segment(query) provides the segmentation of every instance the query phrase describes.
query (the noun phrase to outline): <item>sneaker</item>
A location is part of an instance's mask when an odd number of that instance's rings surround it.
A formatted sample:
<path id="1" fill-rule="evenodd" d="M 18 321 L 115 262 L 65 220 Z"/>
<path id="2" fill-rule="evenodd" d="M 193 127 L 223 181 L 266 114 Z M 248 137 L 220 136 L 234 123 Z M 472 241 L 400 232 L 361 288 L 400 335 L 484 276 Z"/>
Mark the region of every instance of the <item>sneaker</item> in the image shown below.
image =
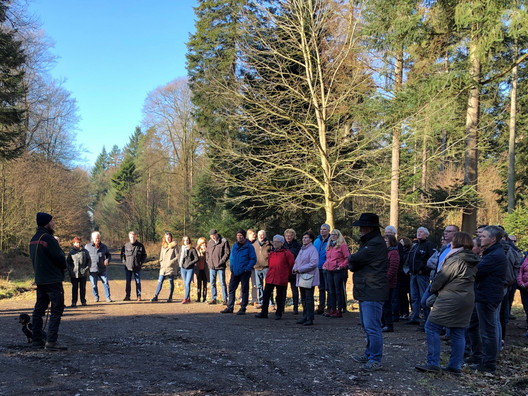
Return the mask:
<path id="1" fill-rule="evenodd" d="M 382 332 L 384 333 L 389 332 L 394 332 L 394 329 L 392 327 L 386 326 L 382 328 Z"/>
<path id="2" fill-rule="evenodd" d="M 45 344 L 45 348 L 46 350 L 55 351 L 64 351 L 68 349 L 67 347 L 63 346 L 56 342 L 46 342 Z"/>
<path id="3" fill-rule="evenodd" d="M 368 362 L 361 366 L 361 369 L 368 371 L 376 371 L 381 369 L 382 368 L 382 364 L 379 362 L 372 361 L 368 361 Z"/>
<path id="4" fill-rule="evenodd" d="M 440 367 L 429 364 L 424 364 L 422 365 L 417 365 L 416 364 L 415 369 L 421 372 L 441 373 L 442 371 Z"/>
<path id="5" fill-rule="evenodd" d="M 352 360 L 353 360 L 358 363 L 368 363 L 369 359 L 364 355 L 353 355 L 351 356 Z"/>
<path id="6" fill-rule="evenodd" d="M 99 302 L 99 298 L 95 298 L 94 302 L 97 303 Z"/>
<path id="7" fill-rule="evenodd" d="M 207 302 L 207 304 L 212 305 L 218 304 L 217 303 L 217 301 L 215 300 L 211 300 Z"/>
<path id="8" fill-rule="evenodd" d="M 106 299 L 106 302 L 113 302 L 113 300 L 109 298 L 110 299 Z"/>
<path id="9" fill-rule="evenodd" d="M 125 301 L 131 301 L 130 297 L 126 297 L 122 300 Z"/>
<path id="10" fill-rule="evenodd" d="M 224 310 L 220 311 L 220 313 L 225 313 L 223 314 L 228 313 L 233 313 L 233 309 L 229 308 L 225 308 Z"/>
<path id="11" fill-rule="evenodd" d="M 235 314 L 240 315 L 245 315 L 246 313 L 246 309 L 241 309 Z"/>
<path id="12" fill-rule="evenodd" d="M 189 304 L 190 303 L 190 299 L 185 299 L 180 303 L 185 304 Z"/>
<path id="13" fill-rule="evenodd" d="M 156 296 L 154 297 L 149 301 L 153 302 L 157 302 L 158 301 L 158 297 Z"/>

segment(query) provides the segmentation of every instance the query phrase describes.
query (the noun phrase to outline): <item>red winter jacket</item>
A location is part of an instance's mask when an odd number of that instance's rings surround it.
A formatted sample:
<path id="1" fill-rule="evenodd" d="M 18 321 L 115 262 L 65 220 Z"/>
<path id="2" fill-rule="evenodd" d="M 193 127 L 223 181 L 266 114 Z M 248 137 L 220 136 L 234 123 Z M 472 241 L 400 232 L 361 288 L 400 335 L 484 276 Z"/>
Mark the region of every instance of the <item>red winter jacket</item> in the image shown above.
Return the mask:
<path id="1" fill-rule="evenodd" d="M 389 281 L 389 285 L 390 289 L 394 289 L 397 285 L 397 281 L 398 271 L 400 261 L 400 257 L 397 246 L 389 249 L 388 254 L 389 265 L 387 275 Z"/>
<path id="2" fill-rule="evenodd" d="M 268 257 L 269 266 L 268 271 L 266 275 L 265 282 L 268 284 L 283 286 L 287 286 L 289 277 L 292 272 L 293 267 L 295 260 L 293 255 L 288 249 L 281 248 L 279 251 L 271 250 Z"/>

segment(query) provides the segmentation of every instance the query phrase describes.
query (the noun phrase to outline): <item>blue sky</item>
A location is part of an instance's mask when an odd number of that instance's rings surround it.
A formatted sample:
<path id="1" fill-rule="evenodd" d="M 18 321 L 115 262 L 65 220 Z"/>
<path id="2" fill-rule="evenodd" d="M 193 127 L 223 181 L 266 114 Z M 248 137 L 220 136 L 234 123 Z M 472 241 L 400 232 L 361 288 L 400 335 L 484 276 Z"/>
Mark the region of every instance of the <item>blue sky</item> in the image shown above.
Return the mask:
<path id="1" fill-rule="evenodd" d="M 88 151 L 84 154 L 85 160 L 77 164 L 88 167 L 92 165 L 104 146 L 109 151 L 113 145 L 124 146 L 136 127 L 141 124 L 143 104 L 148 92 L 186 74 L 185 64 L 186 44 L 190 33 L 194 31 L 195 17 L 193 7 L 197 6 L 197 0 L 32 0 L 28 11 L 39 19 L 46 34 L 56 43 L 51 52 L 59 58 L 51 71 L 52 77 L 65 81 L 64 86 L 77 101 L 81 120 L 78 125 L 77 144 L 81 145 Z"/>

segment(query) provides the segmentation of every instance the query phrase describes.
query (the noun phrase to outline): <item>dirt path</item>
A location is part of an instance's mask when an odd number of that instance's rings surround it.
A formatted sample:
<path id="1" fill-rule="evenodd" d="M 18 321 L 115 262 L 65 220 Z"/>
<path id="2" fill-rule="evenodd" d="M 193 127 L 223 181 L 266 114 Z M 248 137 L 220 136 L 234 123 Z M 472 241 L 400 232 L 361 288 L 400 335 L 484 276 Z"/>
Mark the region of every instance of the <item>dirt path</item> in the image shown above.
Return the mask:
<path id="1" fill-rule="evenodd" d="M 27 345 L 17 322 L 19 312 L 31 313 L 34 302 L 34 293 L 0 302 L 0 395 L 99 395 L 106 394 L 129 395 L 164 395 L 171 394 L 192 395 L 221 394 L 300 395 L 304 394 L 409 395 L 446 395 L 494 394 L 496 389 L 504 394 L 526 394 L 526 381 L 511 381 L 511 372 L 502 367 L 494 378 L 466 372 L 461 377 L 425 375 L 416 372 L 413 366 L 425 360 L 425 334 L 401 323 L 395 323 L 395 332 L 384 335 L 385 346 L 382 371 L 366 374 L 350 358 L 350 354 L 363 352 L 365 340 L 359 325 L 358 311 L 347 313 L 343 319 L 330 319 L 318 316 L 313 327 L 295 325 L 298 318 L 289 306 L 281 321 L 256 319 L 253 314 L 259 311 L 251 307 L 245 316 L 218 314 L 222 307 L 200 303 L 180 304 L 183 288 L 180 279 L 177 283 L 177 298 L 174 303 L 124 302 L 124 281 L 119 278 L 120 268 L 113 263 L 111 270 L 111 287 L 113 303 L 94 303 L 92 293 L 88 291 L 88 306 L 66 309 L 60 329 L 60 341 L 70 347 L 67 352 L 34 351 Z M 527 341 L 521 338 L 524 319 L 519 319 L 510 325 L 511 345 L 502 355 L 527 347 Z M 156 287 L 157 272 L 144 273 L 143 296 L 150 299 Z M 71 285 L 65 282 L 66 302 L 70 301 Z M 166 298 L 169 289 L 166 283 L 160 297 Z M 527 371 L 524 358 L 518 362 Z M 444 352 L 448 352 L 448 346 L 443 344 Z"/>

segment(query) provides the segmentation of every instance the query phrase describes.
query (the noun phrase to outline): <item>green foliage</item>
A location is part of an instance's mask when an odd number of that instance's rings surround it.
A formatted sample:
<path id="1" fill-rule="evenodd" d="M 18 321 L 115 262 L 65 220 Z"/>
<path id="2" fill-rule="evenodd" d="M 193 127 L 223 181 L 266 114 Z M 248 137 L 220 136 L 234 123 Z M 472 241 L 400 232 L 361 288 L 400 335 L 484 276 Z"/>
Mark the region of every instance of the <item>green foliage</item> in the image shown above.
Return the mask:
<path id="1" fill-rule="evenodd" d="M 26 92 L 24 81 L 24 73 L 23 69 L 26 59 L 21 42 L 15 39 L 15 32 L 10 30 L 5 26 L 7 10 L 10 2 L 5 0 L 0 0 L 0 160 L 12 159 L 20 155 L 23 151 L 25 147 L 25 125 L 24 125 L 26 113 L 20 104 Z"/>
<path id="2" fill-rule="evenodd" d="M 511 213 L 505 215 L 504 220 L 504 225 L 505 229 L 508 233 L 517 236 L 517 245 L 520 249 L 524 251 L 528 248 L 528 207 L 518 207 Z"/>

